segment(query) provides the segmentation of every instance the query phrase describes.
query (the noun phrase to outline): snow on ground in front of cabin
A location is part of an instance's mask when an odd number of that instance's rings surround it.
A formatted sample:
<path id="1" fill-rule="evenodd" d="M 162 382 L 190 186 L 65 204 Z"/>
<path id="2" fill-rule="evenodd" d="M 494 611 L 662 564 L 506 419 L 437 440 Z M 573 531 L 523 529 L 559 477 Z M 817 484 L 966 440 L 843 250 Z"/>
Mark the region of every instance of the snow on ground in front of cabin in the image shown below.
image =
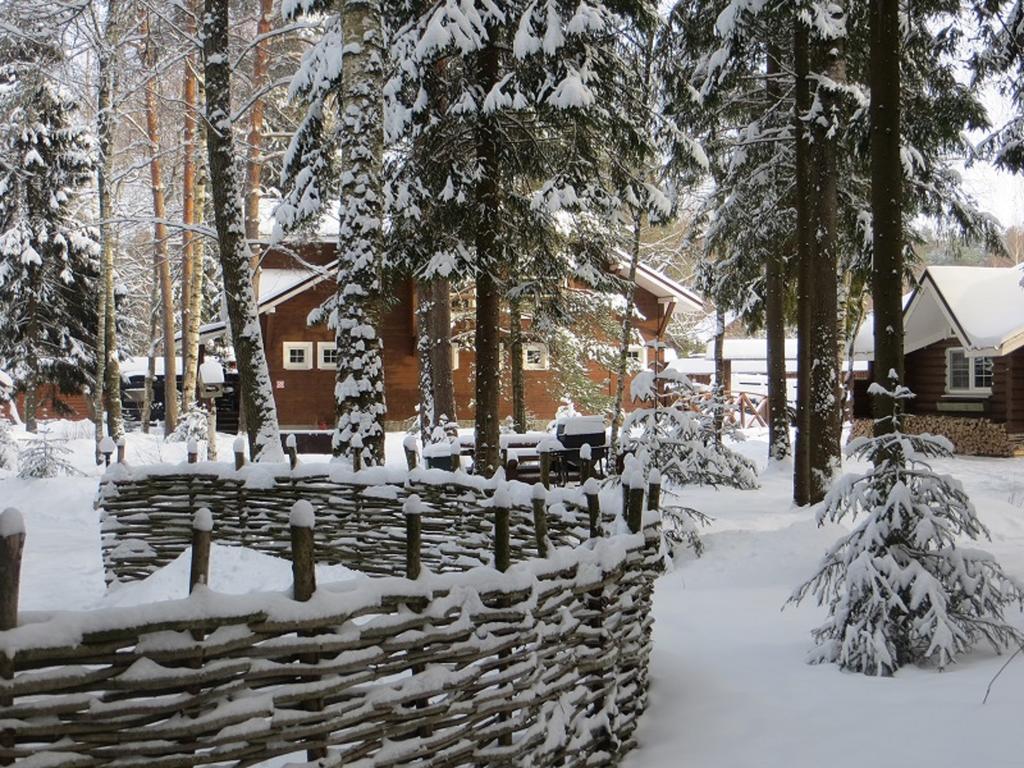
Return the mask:
<path id="1" fill-rule="evenodd" d="M 809 666 L 803 660 L 811 644 L 809 631 L 824 619 L 824 610 L 810 603 L 780 610 L 791 590 L 811 574 L 824 551 L 840 534 L 837 526 L 816 527 L 811 511 L 792 507 L 788 469 L 774 468 L 762 472 L 760 490 L 688 488 L 679 493 L 682 501 L 716 518 L 703 533 L 706 550 L 702 559 L 683 558 L 656 585 L 651 699 L 637 734 L 640 747 L 626 759 L 626 768 L 801 768 L 1015 766 L 1022 764 L 1018 721 L 1024 705 L 1024 656 L 1011 663 L 994 687 L 988 704 L 980 705 L 988 683 L 1005 659 L 982 647 L 942 673 L 929 669 L 905 669 L 889 680 L 839 672 L 835 666 Z M 187 581 L 187 555 L 140 584 L 124 586 L 105 597 L 99 546 L 99 514 L 92 508 L 97 476 L 89 436 L 70 441 L 74 464 L 89 476 L 28 481 L 0 473 L 0 506 L 17 506 L 25 515 L 27 535 L 22 595 L 23 609 L 81 608 L 102 605 L 127 605 L 182 595 Z M 936 463 L 962 481 L 994 539 L 982 545 L 997 556 L 1008 572 L 1024 580 L 1024 459 L 963 458 Z M 215 545 L 212 560 L 213 588 L 229 592 L 287 588 L 291 578 L 289 562 L 250 551 Z M 165 443 L 158 437 L 133 434 L 128 437 L 128 462 L 183 461 L 184 443 Z M 737 448 L 764 466 L 766 453 L 765 434 L 755 431 Z M 390 433 L 387 440 L 388 464 L 404 467 L 400 433 Z M 320 570 L 321 583 L 351 576 L 342 569 Z M 230 457 L 231 435 L 219 439 L 222 460 Z M 303 456 L 305 463 L 327 457 Z"/>

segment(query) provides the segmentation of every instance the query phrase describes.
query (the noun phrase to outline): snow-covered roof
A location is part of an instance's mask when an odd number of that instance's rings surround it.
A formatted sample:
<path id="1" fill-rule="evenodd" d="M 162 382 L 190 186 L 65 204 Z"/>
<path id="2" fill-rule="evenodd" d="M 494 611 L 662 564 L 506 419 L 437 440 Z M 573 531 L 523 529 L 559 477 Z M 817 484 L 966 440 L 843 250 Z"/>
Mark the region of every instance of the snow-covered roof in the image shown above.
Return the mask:
<path id="1" fill-rule="evenodd" d="M 132 356 L 121 362 L 120 367 L 120 372 L 122 377 L 128 377 L 138 375 L 145 375 L 148 370 L 148 358 L 145 356 Z M 164 360 L 161 352 L 155 356 L 155 376 L 163 376 L 164 372 Z M 180 376 L 182 369 L 182 357 L 176 356 L 175 361 L 176 370 Z"/>
<path id="2" fill-rule="evenodd" d="M 966 351 L 984 355 L 1002 356 L 1024 346 L 1024 288 L 1020 285 L 1024 272 L 1024 265 L 1002 268 L 959 266 L 931 266 L 925 270 L 915 290 L 904 298 L 904 352 L 909 353 L 950 337 L 956 336 Z M 854 341 L 854 356 L 860 359 L 873 359 L 873 315 L 868 315 L 859 329 Z"/>
<path id="3" fill-rule="evenodd" d="M 663 303 L 674 303 L 677 310 L 690 313 L 704 312 L 708 309 L 702 298 L 695 292 L 687 288 L 663 273 L 641 262 L 637 264 L 636 284 L 654 295 Z M 618 258 L 618 271 L 621 276 L 628 276 L 630 268 L 631 260 L 629 256 L 620 250 L 616 254 Z"/>
<path id="4" fill-rule="evenodd" d="M 340 227 L 339 211 L 336 205 L 329 205 L 315 226 L 309 225 L 293 235 L 285 236 L 285 241 L 308 240 L 319 242 L 328 241 L 337 241 Z M 261 198 L 259 205 L 259 238 L 268 241 L 273 237 L 275 225 L 274 211 L 282 200 L 275 198 Z"/>
<path id="5" fill-rule="evenodd" d="M 732 361 L 749 360 L 763 361 L 767 359 L 767 340 L 763 338 L 725 338 L 723 345 L 723 359 Z M 795 360 L 797 356 L 797 340 L 793 338 L 786 338 L 784 346 L 785 358 Z M 714 358 L 714 342 L 710 341 L 707 345 L 705 356 L 708 360 Z"/>

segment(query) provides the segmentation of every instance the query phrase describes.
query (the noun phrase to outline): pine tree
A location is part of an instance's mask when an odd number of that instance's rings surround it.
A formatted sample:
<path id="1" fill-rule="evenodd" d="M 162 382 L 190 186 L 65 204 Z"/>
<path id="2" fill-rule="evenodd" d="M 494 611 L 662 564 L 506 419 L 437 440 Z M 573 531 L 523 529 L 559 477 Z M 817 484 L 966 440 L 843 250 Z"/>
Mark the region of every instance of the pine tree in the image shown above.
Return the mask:
<path id="1" fill-rule="evenodd" d="M 848 457 L 870 460 L 874 465 L 866 473 L 845 475 L 830 491 L 817 515 L 819 524 L 860 519 L 855 528 L 829 549 L 816 574 L 794 592 L 789 602 L 798 603 L 811 594 L 830 610 L 827 621 L 812 632 L 820 647 L 811 661 L 838 663 L 842 668 L 874 675 L 891 675 L 902 666 L 930 661 L 943 668 L 982 639 L 997 649 L 1023 641 L 1022 632 L 1004 621 L 1004 606 L 1024 599 L 1022 586 L 1007 576 L 989 554 L 958 543 L 964 537 L 974 540 L 989 536 L 958 480 L 932 471 L 931 459 L 952 457 L 952 445 L 943 437 L 904 435 L 900 430 L 901 403 L 914 395 L 892 379 L 890 390 L 872 383 L 872 396 L 889 401 L 889 425 L 875 437 L 855 439 L 847 448 Z"/>
<path id="2" fill-rule="evenodd" d="M 41 434 L 25 443 L 18 454 L 18 477 L 29 479 L 51 478 L 59 476 L 71 476 L 81 474 L 70 462 L 71 449 L 66 445 L 66 441 L 57 441 L 51 440 L 45 429 Z"/>
<path id="3" fill-rule="evenodd" d="M 36 431 L 37 387 L 43 383 L 55 382 L 65 391 L 77 391 L 86 385 L 96 364 L 95 349 L 97 319 L 94 300 L 99 255 L 96 233 L 76 220 L 76 205 L 91 179 L 93 144 L 82 128 L 73 127 L 74 103 L 36 73 L 6 68 L 4 103 L 7 117 L 0 136 L 0 155 L 4 159 L 0 176 L 0 366 L 11 372 L 26 392 L 25 420 L 28 431 Z"/>

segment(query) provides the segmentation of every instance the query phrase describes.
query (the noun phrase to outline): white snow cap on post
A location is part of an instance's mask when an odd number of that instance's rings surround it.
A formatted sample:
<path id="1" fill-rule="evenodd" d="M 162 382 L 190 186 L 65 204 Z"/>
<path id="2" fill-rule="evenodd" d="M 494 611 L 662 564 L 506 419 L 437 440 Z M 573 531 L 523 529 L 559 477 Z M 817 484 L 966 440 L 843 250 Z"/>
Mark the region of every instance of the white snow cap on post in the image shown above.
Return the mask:
<path id="1" fill-rule="evenodd" d="M 107 435 L 100 440 L 100 451 L 105 454 L 112 454 L 116 448 L 116 444 L 114 440 L 111 436 Z"/>
<path id="2" fill-rule="evenodd" d="M 193 529 L 197 531 L 209 532 L 213 530 L 213 518 L 211 510 L 207 507 L 201 507 L 195 514 L 193 520 Z"/>
<path id="3" fill-rule="evenodd" d="M 126 441 L 125 437 L 121 436 L 123 437 L 118 438 L 116 442 L 116 446 L 119 448 L 123 447 L 126 445 Z"/>
<path id="4" fill-rule="evenodd" d="M 630 488 L 644 488 L 644 479 L 642 471 L 638 469 L 634 469 L 623 475 L 623 484 Z"/>
<path id="5" fill-rule="evenodd" d="M 532 488 L 532 500 L 546 500 L 547 492 L 542 483 L 535 483 Z"/>
<path id="6" fill-rule="evenodd" d="M 654 485 L 661 485 L 661 475 L 660 471 L 656 468 L 652 468 L 648 475 L 648 483 Z"/>
<path id="7" fill-rule="evenodd" d="M 591 447 L 589 443 L 584 443 L 579 449 L 579 456 L 581 460 L 586 461 L 591 460 L 592 456 L 592 451 Z"/>
<path id="8" fill-rule="evenodd" d="M 233 452 L 242 454 L 246 453 L 248 445 L 247 439 L 245 435 L 238 435 L 233 442 Z"/>
<path id="9" fill-rule="evenodd" d="M 7 507 L 0 515 L 0 538 L 6 538 L 25 533 L 25 526 L 23 517 L 19 510 L 12 507 Z"/>
<path id="10" fill-rule="evenodd" d="M 416 451 L 417 447 L 417 439 L 415 435 L 410 434 L 403 437 L 403 449 L 410 451 Z"/>
<path id="11" fill-rule="evenodd" d="M 585 495 L 598 495 L 600 492 L 600 484 L 596 478 L 590 477 L 584 482 L 582 490 Z"/>
<path id="12" fill-rule="evenodd" d="M 415 494 L 410 494 L 405 500 L 403 504 L 403 512 L 407 515 L 421 515 L 423 506 L 419 495 Z"/>
<path id="13" fill-rule="evenodd" d="M 194 438 L 190 438 L 187 442 L 187 452 L 190 454 L 198 454 L 198 441 Z"/>
<path id="14" fill-rule="evenodd" d="M 315 511 L 313 505 L 309 502 L 305 500 L 299 500 L 294 503 L 290 511 L 289 522 L 290 526 L 298 528 L 315 528 Z"/>
<path id="15" fill-rule="evenodd" d="M 492 506 L 499 508 L 509 508 L 511 500 L 509 490 L 506 482 L 502 481 L 497 484 L 492 499 Z"/>
<path id="16" fill-rule="evenodd" d="M 297 440 L 295 434 L 289 434 L 286 439 L 286 448 L 291 449 L 295 449 L 297 446 Z"/>

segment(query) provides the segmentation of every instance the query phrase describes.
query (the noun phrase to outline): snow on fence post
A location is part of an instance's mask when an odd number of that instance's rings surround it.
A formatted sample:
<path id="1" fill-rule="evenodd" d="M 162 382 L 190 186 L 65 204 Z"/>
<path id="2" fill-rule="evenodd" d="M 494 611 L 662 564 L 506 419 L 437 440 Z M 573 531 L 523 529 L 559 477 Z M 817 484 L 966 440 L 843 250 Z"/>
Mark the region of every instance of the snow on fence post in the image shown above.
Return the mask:
<path id="1" fill-rule="evenodd" d="M 593 468 L 592 449 L 589 443 L 584 443 L 579 449 L 580 471 L 580 482 L 585 483 L 591 477 Z"/>
<path id="2" fill-rule="evenodd" d="M 109 467 L 112 455 L 116 449 L 116 445 L 114 440 L 109 434 L 100 441 L 100 451 L 103 456 L 105 466 Z"/>
<path id="3" fill-rule="evenodd" d="M 123 436 L 116 441 L 117 455 L 117 464 L 124 464 L 126 460 L 126 442 Z"/>
<path id="4" fill-rule="evenodd" d="M 587 504 L 590 532 L 590 538 L 597 538 L 603 536 L 601 521 L 600 494 L 600 484 L 595 478 L 591 477 L 586 480 L 583 484 L 583 490 Z"/>
<path id="5" fill-rule="evenodd" d="M 407 435 L 403 440 L 403 449 L 407 465 L 407 467 L 410 471 L 415 469 L 417 465 L 417 452 L 416 437 L 413 435 Z"/>
<path id="6" fill-rule="evenodd" d="M 198 584 L 209 585 L 209 570 L 213 522 L 212 513 L 206 506 L 198 510 L 193 518 L 192 533 L 192 544 L 189 589 L 190 595 L 194 590 Z"/>
<path id="7" fill-rule="evenodd" d="M 297 446 L 297 440 L 295 434 L 289 434 L 286 440 L 286 450 L 289 461 L 290 469 L 294 471 L 296 468 L 298 463 Z"/>
<path id="8" fill-rule="evenodd" d="M 195 464 L 198 460 L 198 443 L 194 438 L 190 438 L 187 443 L 187 462 L 190 464 Z"/>
<path id="9" fill-rule="evenodd" d="M 233 448 L 235 467 L 236 471 L 241 469 L 245 464 L 246 458 L 247 444 L 245 436 L 239 434 L 236 438 L 233 444 Z"/>
<path id="10" fill-rule="evenodd" d="M 19 511 L 13 508 L 7 508 L 0 515 L 0 631 L 12 629 L 18 625 L 18 612 L 21 564 L 25 538 L 24 521 Z M 5 654 L 0 654 L 0 677 L 6 684 L 0 690 L 0 706 L 9 707 L 13 704 L 13 698 L 7 691 L 6 682 L 14 678 L 14 670 L 11 658 Z M 0 736 L 0 745 L 5 749 L 12 749 L 15 745 L 14 730 L 4 730 Z M 10 765 L 14 760 L 9 758 L 1 758 L 0 765 Z"/>
<path id="11" fill-rule="evenodd" d="M 657 468 L 653 468 L 648 475 L 648 493 L 647 510 L 658 510 L 660 507 L 661 481 L 661 476 L 660 472 Z"/>
<path id="12" fill-rule="evenodd" d="M 406 578 L 414 580 L 419 578 L 421 571 L 421 533 L 422 529 L 421 502 L 419 495 L 412 494 L 404 501 L 403 508 L 406 525 Z"/>
<path id="13" fill-rule="evenodd" d="M 539 557 L 544 558 L 548 557 L 549 548 L 547 519 L 546 514 L 546 493 L 541 485 L 533 485 L 532 504 L 537 548 Z"/>
<path id="14" fill-rule="evenodd" d="M 642 474 L 639 470 L 635 470 L 624 480 L 624 484 L 628 484 L 628 501 L 627 522 L 630 532 L 634 534 L 641 532 L 644 500 L 644 479 Z"/>

